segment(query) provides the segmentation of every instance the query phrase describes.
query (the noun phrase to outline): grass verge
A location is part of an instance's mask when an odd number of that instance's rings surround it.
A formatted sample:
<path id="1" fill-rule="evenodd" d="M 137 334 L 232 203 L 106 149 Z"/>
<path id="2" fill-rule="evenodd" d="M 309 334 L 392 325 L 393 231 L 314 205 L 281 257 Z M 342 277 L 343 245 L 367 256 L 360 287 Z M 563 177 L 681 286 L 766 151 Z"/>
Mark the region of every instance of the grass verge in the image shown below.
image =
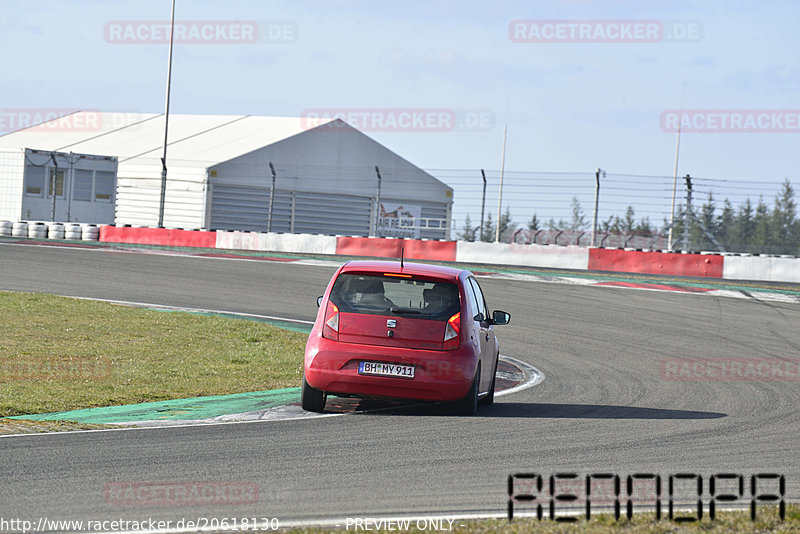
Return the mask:
<path id="1" fill-rule="evenodd" d="M 0 418 L 0 435 L 43 433 L 82 430 L 92 430 L 112 428 L 121 428 L 121 425 L 113 425 L 91 424 L 68 421 L 38 421 L 7 419 Z"/>
<path id="2" fill-rule="evenodd" d="M 298 386 L 301 380 L 303 351 L 307 334 L 280 329 L 267 324 L 236 319 L 130 308 L 112 304 L 39 294 L 0 292 L 0 417 L 242 392 Z"/>

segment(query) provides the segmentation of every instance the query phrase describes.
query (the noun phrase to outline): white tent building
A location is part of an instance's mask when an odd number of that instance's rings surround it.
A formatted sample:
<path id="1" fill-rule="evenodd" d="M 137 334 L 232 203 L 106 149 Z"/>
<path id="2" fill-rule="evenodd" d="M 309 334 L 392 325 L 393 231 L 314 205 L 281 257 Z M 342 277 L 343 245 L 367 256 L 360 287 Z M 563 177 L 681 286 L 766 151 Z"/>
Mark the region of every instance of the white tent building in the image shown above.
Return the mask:
<path id="1" fill-rule="evenodd" d="M 170 115 L 167 155 L 168 175 L 163 226 L 175 228 L 223 229 L 340 235 L 374 235 L 448 239 L 454 190 L 341 120 L 323 120 L 311 124 L 303 118 L 248 116 L 174 115 Z M 48 173 L 56 188 L 56 220 L 157 226 L 159 209 L 164 115 L 93 112 L 81 112 L 1 136 L 0 139 L 0 219 L 51 220 L 53 185 L 44 185 L 42 177 Z M 92 169 L 91 197 L 100 208 L 74 208 L 88 195 L 86 166 Z M 116 173 L 116 188 L 109 197 L 108 172 Z M 115 206 L 112 219 L 108 206 Z"/>

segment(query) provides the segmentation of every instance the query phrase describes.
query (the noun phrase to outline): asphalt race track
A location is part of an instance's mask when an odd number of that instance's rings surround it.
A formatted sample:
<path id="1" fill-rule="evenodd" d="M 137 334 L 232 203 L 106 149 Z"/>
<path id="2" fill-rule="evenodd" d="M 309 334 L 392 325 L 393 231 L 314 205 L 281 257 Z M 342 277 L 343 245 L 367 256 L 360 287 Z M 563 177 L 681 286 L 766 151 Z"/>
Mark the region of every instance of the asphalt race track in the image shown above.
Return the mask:
<path id="1" fill-rule="evenodd" d="M 785 475 L 787 501 L 800 501 L 800 384 L 795 369 L 794 379 L 674 380 L 664 375 L 662 360 L 671 358 L 789 360 L 800 359 L 800 309 L 798 305 L 696 295 L 483 278 L 481 282 L 491 307 L 512 313 L 512 325 L 497 328 L 503 353 L 537 366 L 547 378 L 535 387 L 503 397 L 474 417 L 452 416 L 429 406 L 396 412 L 246 424 L 20 436 L 0 439 L 0 516 L 59 519 L 154 518 L 168 520 L 202 517 L 277 517 L 282 523 L 329 518 L 424 514 L 505 513 L 508 475 L 523 471 L 548 475 L 559 473 L 671 474 L 774 473 Z M 310 320 L 334 267 L 50 247 L 0 245 L 0 289 L 40 292 L 242 312 Z M 258 503 L 191 506 L 114 504 L 103 497 L 107 483 L 220 481 L 257 484 Z"/>

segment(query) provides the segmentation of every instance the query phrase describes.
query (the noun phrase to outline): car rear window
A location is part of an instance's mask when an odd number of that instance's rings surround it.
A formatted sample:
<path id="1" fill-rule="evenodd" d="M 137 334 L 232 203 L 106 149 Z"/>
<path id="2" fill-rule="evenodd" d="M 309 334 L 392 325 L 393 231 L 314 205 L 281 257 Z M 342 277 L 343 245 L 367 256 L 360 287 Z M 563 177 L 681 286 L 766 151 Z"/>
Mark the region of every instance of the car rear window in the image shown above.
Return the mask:
<path id="1" fill-rule="evenodd" d="M 389 276 L 345 273 L 338 276 L 331 293 L 331 301 L 343 312 L 376 315 L 391 315 L 414 318 L 445 321 L 460 310 L 458 286 L 452 282 L 436 281 L 417 278 L 403 278 Z"/>

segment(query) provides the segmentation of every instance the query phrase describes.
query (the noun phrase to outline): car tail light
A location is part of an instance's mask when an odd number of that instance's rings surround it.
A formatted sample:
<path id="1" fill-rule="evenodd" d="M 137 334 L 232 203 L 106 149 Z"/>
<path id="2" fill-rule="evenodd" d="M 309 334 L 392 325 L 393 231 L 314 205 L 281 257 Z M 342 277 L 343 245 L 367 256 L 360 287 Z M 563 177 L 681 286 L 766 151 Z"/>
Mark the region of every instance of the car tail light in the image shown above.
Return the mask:
<path id="1" fill-rule="evenodd" d="M 447 322 L 444 337 L 443 350 L 453 350 L 459 348 L 460 344 L 460 312 L 450 317 Z"/>
<path id="2" fill-rule="evenodd" d="M 326 338 L 338 341 L 339 329 L 339 309 L 335 304 L 329 301 L 326 310 L 322 336 Z"/>

